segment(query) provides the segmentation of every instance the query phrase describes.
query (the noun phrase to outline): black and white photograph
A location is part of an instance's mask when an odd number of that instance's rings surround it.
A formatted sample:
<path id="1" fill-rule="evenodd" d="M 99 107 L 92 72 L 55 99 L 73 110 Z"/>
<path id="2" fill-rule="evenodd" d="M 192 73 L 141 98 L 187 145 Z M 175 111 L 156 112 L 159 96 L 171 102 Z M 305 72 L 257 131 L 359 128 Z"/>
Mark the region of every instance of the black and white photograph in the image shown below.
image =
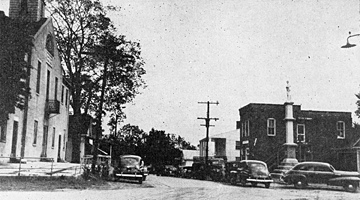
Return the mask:
<path id="1" fill-rule="evenodd" d="M 33 200 L 49 199 L 56 200 L 123 200 L 191 200 L 195 199 L 212 200 L 244 199 L 263 200 L 360 200 L 360 0 L 0 0 L 0 199 Z"/>

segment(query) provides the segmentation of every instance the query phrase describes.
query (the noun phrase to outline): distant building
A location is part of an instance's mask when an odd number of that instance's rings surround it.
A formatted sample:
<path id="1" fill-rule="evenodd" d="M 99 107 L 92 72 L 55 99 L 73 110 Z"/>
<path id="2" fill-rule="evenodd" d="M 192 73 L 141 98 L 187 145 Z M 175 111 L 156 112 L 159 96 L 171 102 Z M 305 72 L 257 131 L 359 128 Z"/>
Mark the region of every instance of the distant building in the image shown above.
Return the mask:
<path id="1" fill-rule="evenodd" d="M 61 161 L 65 160 L 66 144 L 68 139 L 69 107 L 69 84 L 65 81 L 63 68 L 61 67 L 59 53 L 56 44 L 54 30 L 51 18 L 44 18 L 44 4 L 43 0 L 29 0 L 25 1 L 15 0 L 10 0 L 10 10 L 9 15 L 11 19 L 17 19 L 26 20 L 33 31 L 31 36 L 33 40 L 33 47 L 26 58 L 32 67 L 27 82 L 30 88 L 31 95 L 24 110 L 16 109 L 15 113 L 10 115 L 9 119 L 6 124 L 0 124 L 1 133 L 0 148 L 0 155 L 3 161 L 9 160 L 15 161 L 22 157 L 26 159 L 29 158 L 37 160 L 47 160 L 52 159 Z"/>
<path id="2" fill-rule="evenodd" d="M 209 148 L 208 154 L 209 158 L 223 158 L 224 160 L 231 161 L 240 160 L 240 137 L 239 139 L 240 130 L 238 129 L 236 130 L 230 131 L 214 135 L 210 137 L 209 138 L 209 145 L 208 150 Z M 200 156 L 201 158 L 205 158 L 206 154 L 206 138 L 205 138 L 201 140 L 200 141 Z"/>
<path id="3" fill-rule="evenodd" d="M 192 166 L 192 165 L 194 161 L 194 157 L 198 157 L 199 155 L 199 150 L 182 150 L 182 161 L 181 166 Z"/>
<path id="4" fill-rule="evenodd" d="M 323 111 L 301 110 L 301 105 L 293 105 L 294 123 L 294 141 L 297 145 L 296 150 L 296 157 L 299 162 L 306 161 L 322 161 L 332 163 L 337 169 L 350 170 L 357 170 L 357 157 L 354 145 L 359 138 L 359 134 L 353 126 L 352 118 L 350 112 L 339 112 Z M 284 159 L 285 153 L 285 149 L 284 145 L 286 137 L 285 116 L 285 106 L 281 104 L 261 104 L 251 103 L 239 109 L 240 119 L 238 123 L 240 136 L 240 155 L 241 159 L 257 159 L 267 162 L 270 168 L 276 167 Z"/>

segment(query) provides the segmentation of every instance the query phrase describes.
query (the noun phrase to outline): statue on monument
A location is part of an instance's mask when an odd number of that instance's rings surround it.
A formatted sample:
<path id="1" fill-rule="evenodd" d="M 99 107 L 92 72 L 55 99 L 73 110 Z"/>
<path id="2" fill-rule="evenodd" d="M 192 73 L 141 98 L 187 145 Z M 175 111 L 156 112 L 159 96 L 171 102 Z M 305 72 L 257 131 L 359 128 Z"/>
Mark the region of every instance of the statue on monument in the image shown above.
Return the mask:
<path id="1" fill-rule="evenodd" d="M 290 90 L 291 92 L 290 87 L 291 87 L 289 83 L 289 81 L 287 81 L 286 92 L 287 90 L 287 101 L 290 102 L 291 101 L 291 97 Z"/>

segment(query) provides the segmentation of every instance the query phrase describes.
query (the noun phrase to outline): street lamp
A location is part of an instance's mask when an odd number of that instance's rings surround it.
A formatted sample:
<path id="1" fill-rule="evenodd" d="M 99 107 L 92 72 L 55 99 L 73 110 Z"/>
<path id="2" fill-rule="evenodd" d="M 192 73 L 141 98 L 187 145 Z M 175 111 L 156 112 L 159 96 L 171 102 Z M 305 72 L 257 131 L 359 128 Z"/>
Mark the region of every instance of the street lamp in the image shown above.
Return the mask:
<path id="1" fill-rule="evenodd" d="M 346 45 L 340 47 L 343 48 L 350 48 L 355 46 L 357 45 L 349 43 L 349 38 L 357 36 L 360 36 L 360 34 L 356 34 L 348 36 Z M 357 169 L 359 173 L 360 171 L 360 149 L 358 148 L 356 149 L 357 159 Z"/>
<path id="2" fill-rule="evenodd" d="M 356 46 L 356 44 L 352 44 L 349 42 L 349 38 L 357 36 L 360 36 L 360 34 L 353 34 L 355 35 L 351 35 L 347 37 L 347 41 L 346 45 L 341 46 L 341 48 L 350 48 Z"/>

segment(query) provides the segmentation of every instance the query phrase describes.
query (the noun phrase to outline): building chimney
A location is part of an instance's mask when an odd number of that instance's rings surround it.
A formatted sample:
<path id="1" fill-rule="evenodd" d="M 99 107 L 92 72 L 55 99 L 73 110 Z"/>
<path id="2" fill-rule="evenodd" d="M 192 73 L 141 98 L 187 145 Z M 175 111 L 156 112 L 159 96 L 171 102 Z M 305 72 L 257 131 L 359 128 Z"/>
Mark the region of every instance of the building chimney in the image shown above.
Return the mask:
<path id="1" fill-rule="evenodd" d="M 0 19 L 4 18 L 5 16 L 5 15 L 4 11 L 0 10 Z"/>
<path id="2" fill-rule="evenodd" d="M 16 18 L 25 20 L 30 22 L 34 22 L 38 21 L 42 18 L 44 17 L 44 0 L 10 0 L 9 13 L 9 17 L 12 18 L 16 19 Z"/>

